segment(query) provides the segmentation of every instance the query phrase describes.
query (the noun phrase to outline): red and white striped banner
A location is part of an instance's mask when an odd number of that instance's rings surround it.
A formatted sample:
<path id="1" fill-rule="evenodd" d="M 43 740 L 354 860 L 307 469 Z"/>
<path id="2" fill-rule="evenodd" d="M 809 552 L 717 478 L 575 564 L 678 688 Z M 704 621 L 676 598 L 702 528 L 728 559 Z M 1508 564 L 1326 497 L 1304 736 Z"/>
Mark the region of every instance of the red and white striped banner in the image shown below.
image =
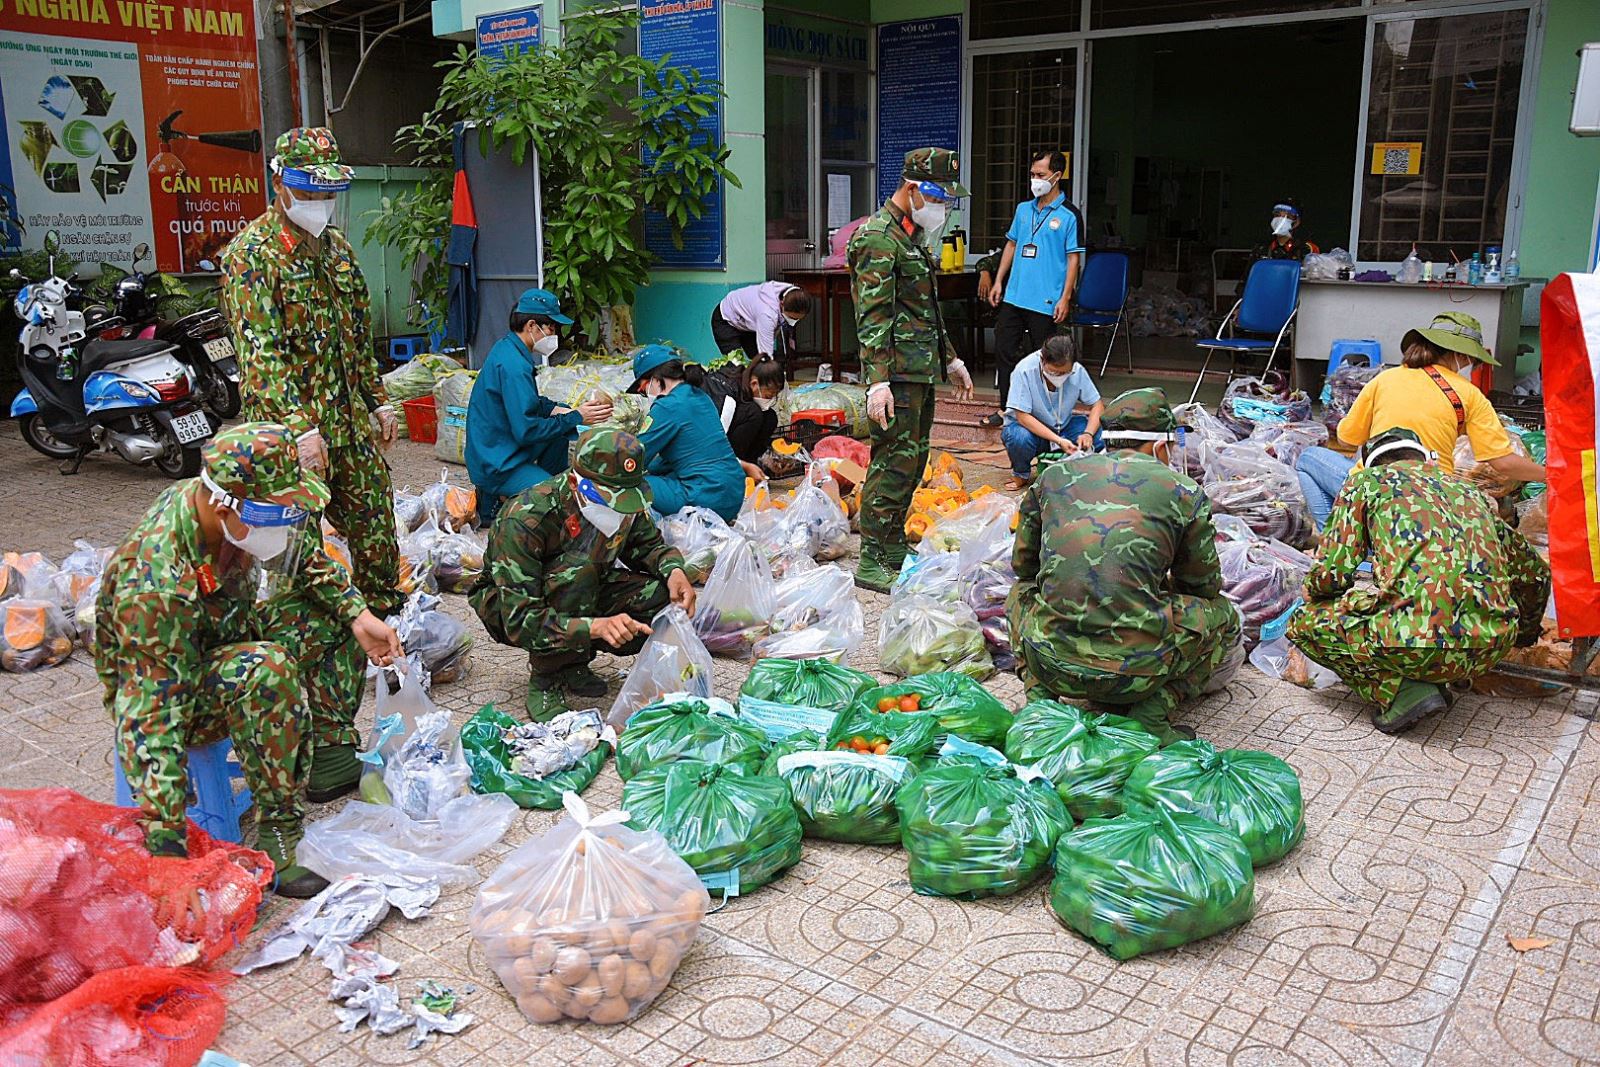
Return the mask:
<path id="1" fill-rule="evenodd" d="M 1600 452 L 1600 426 L 1595 415 L 1600 403 L 1600 275 L 1563 273 L 1545 287 L 1541 305 L 1542 377 L 1546 414 L 1550 564 L 1552 568 L 1557 621 L 1563 637 L 1600 635 L 1600 481 L 1597 477 L 1597 456 Z"/>

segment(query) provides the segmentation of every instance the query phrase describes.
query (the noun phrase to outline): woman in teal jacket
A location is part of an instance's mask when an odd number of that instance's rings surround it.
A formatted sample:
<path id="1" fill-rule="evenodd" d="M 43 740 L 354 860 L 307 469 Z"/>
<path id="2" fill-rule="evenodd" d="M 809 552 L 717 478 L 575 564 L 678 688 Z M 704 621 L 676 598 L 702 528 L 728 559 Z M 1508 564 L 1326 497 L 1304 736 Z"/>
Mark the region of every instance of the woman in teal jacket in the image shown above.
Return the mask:
<path id="1" fill-rule="evenodd" d="M 529 289 L 523 293 L 509 318 L 509 332 L 491 348 L 475 382 L 468 407 L 464 456 L 470 478 L 478 492 L 480 517 L 486 526 L 492 520 L 501 498 L 513 496 L 567 468 L 569 446 L 581 424 L 593 424 L 610 417 L 610 402 L 590 400 L 575 410 L 559 406 L 538 392 L 537 369 L 559 345 L 558 327 L 574 321 L 562 314 L 556 297 L 543 289 Z"/>
<path id="2" fill-rule="evenodd" d="M 663 345 L 647 345 L 634 354 L 633 367 L 636 379 L 631 391 L 650 397 L 648 421 L 640 437 L 648 465 L 646 479 L 651 488 L 654 509 L 665 516 L 691 505 L 709 508 L 731 523 L 737 516 L 743 501 L 745 475 L 723 428 L 717 408 L 702 387 L 706 376 L 701 366 L 684 363 Z"/>

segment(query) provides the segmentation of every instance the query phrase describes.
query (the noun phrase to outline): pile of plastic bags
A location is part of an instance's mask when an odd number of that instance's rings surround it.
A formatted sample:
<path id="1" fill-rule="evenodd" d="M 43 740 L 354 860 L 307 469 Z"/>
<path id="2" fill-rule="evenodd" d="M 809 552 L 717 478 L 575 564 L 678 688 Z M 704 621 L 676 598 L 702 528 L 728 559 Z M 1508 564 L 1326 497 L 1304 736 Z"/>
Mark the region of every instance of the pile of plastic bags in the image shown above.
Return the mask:
<path id="1" fill-rule="evenodd" d="M 1223 582 L 1223 594 L 1239 608 L 1243 624 L 1244 641 L 1247 649 L 1253 648 L 1264 638 L 1269 640 L 1282 635 L 1290 613 L 1300 599 L 1305 579 L 1314 561 L 1310 556 L 1278 540 L 1260 537 L 1239 518 L 1223 515 L 1215 519 L 1218 532 L 1217 548 Z"/>
<path id="2" fill-rule="evenodd" d="M 1218 410 L 1219 419 L 1238 437 L 1247 437 L 1257 425 L 1264 423 L 1309 422 L 1311 415 L 1310 398 L 1302 391 L 1290 391 L 1282 374 L 1274 372 L 1266 377 L 1242 377 L 1231 382 L 1226 388 Z"/>
<path id="3" fill-rule="evenodd" d="M 1184 427 L 1182 454 L 1187 474 L 1198 481 L 1203 477 L 1212 454 L 1218 447 L 1236 442 L 1239 436 L 1216 416 L 1199 403 L 1188 403 L 1174 408 L 1174 415 L 1179 425 Z"/>
<path id="4" fill-rule="evenodd" d="M 1239 517 L 1258 535 L 1298 547 L 1310 544 L 1315 529 L 1295 470 L 1275 458 L 1257 441 L 1245 440 L 1234 444 L 1218 447 L 1212 454 L 1202 485 L 1215 513 Z"/>
<path id="5" fill-rule="evenodd" d="M 100 573 L 111 552 L 80 542 L 63 567 L 58 567 L 40 552 L 5 552 L 0 579 L 0 669 L 23 674 L 58 665 L 70 658 L 75 643 L 83 639 L 74 620 L 80 603 L 85 609 L 88 632 L 86 648 L 92 648 L 94 625 L 94 600 L 98 594 Z"/>
<path id="6" fill-rule="evenodd" d="M 519 721 L 489 705 L 479 710 L 461 728 L 461 743 L 471 774 L 471 786 L 475 792 L 505 794 L 523 808 L 555 809 L 565 793 L 581 794 L 593 782 L 616 743 L 615 734 L 595 710 L 562 712 L 547 722 L 533 723 Z"/>
<path id="7" fill-rule="evenodd" d="M 1185 295 L 1173 289 L 1162 287 L 1139 287 L 1130 290 L 1124 310 L 1126 324 L 1134 337 L 1162 336 L 1173 337 L 1198 337 L 1210 334 L 1213 312 L 1204 299 Z"/>
<path id="8" fill-rule="evenodd" d="M 686 574 L 692 583 L 701 584 L 708 578 L 722 550 L 741 535 L 735 531 L 715 512 L 706 508 L 689 506 L 669 516 L 657 518 L 657 524 L 666 545 L 678 549 L 687 563 Z"/>
<path id="9" fill-rule="evenodd" d="M 658 832 L 629 828 L 627 810 L 593 815 L 574 793 L 562 797 L 569 817 L 512 852 L 479 889 L 468 923 L 490 966 L 530 1022 L 545 1024 L 567 1019 L 603 1024 L 621 1023 L 640 1013 L 666 986 L 696 937 L 710 901 L 696 874 Z"/>

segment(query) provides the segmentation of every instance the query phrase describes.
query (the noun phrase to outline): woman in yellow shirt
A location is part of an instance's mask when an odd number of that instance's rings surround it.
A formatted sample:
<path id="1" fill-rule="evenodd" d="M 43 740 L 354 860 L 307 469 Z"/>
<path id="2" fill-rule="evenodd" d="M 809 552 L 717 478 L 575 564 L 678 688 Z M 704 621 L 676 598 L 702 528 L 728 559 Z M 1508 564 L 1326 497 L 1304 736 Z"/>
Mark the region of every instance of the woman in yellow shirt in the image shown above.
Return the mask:
<path id="1" fill-rule="evenodd" d="M 1338 427 L 1338 438 L 1353 448 L 1394 427 L 1405 427 L 1415 432 L 1443 469 L 1452 473 L 1456 439 L 1464 434 L 1470 441 L 1475 457 L 1504 478 L 1523 481 L 1545 481 L 1545 468 L 1513 452 L 1508 434 L 1487 398 L 1469 380 L 1475 361 L 1498 367 L 1498 361 L 1483 345 L 1479 320 L 1459 311 L 1437 315 L 1428 328 L 1409 330 L 1402 339 L 1402 365 L 1385 371 L 1367 383 Z M 1354 462 L 1327 448 L 1310 448 L 1303 453 L 1296 465 L 1300 483 L 1320 531 Z"/>

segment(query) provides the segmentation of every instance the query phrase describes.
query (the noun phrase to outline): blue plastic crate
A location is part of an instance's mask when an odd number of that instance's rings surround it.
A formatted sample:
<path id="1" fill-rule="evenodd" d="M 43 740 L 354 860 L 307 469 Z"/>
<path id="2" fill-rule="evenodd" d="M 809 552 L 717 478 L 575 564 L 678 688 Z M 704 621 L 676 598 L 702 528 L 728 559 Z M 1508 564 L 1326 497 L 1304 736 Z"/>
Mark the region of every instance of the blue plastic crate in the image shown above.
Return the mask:
<path id="1" fill-rule="evenodd" d="M 415 357 L 428 351 L 428 338 L 424 335 L 392 336 L 389 341 L 389 356 L 392 362 L 401 363 L 409 361 Z"/>

